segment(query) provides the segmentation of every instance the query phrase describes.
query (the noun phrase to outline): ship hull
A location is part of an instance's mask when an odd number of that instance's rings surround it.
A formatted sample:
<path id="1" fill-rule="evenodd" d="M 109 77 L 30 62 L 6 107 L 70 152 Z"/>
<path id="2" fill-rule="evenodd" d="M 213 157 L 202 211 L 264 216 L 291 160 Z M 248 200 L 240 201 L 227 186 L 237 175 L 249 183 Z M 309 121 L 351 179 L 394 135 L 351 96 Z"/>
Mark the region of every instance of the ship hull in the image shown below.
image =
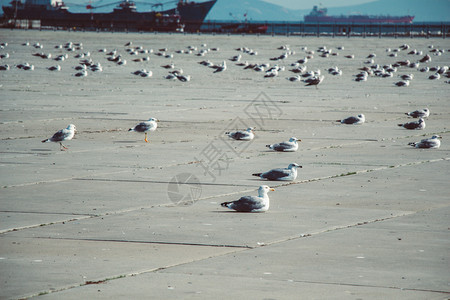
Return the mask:
<path id="1" fill-rule="evenodd" d="M 180 4 L 177 7 L 177 8 L 164 11 L 164 13 L 169 14 L 179 14 L 181 18 L 181 23 L 185 24 L 185 31 L 190 31 L 190 32 L 199 30 L 204 20 L 211 9 L 218 0 L 209 1 L 200 3 Z"/>
<path id="2" fill-rule="evenodd" d="M 414 16 L 389 17 L 381 17 L 359 16 L 338 17 L 328 16 L 305 16 L 304 19 L 305 22 L 314 23 L 357 23 L 361 24 L 386 23 L 396 24 L 397 23 L 413 23 Z"/>
<path id="3" fill-rule="evenodd" d="M 30 20 L 39 20 L 42 26 L 87 28 L 108 29 L 123 29 L 153 31 L 173 31 L 179 29 L 180 23 L 185 24 L 185 30 L 194 31 L 199 29 L 204 19 L 217 0 L 200 3 L 179 4 L 177 8 L 159 12 L 150 12 L 124 11 L 116 9 L 111 13 L 72 13 L 63 9 L 48 9 L 43 5 L 34 5 L 30 7 L 21 7 L 16 10 L 13 6 L 3 6 L 3 10 L 8 19 Z"/>

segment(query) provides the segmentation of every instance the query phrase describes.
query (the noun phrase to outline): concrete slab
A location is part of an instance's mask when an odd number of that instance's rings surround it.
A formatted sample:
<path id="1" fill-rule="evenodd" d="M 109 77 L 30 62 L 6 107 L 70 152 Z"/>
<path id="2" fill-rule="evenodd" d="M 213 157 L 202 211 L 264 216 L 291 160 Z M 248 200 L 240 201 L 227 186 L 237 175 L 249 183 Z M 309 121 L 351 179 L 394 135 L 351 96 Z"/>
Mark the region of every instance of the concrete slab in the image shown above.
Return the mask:
<path id="1" fill-rule="evenodd" d="M 129 275 L 148 272 L 178 264 L 189 263 L 215 255 L 223 255 L 224 253 L 235 252 L 236 248 L 174 245 L 96 241 L 37 239 L 25 239 L 9 237 L 1 237 L 0 249 L 1 257 L 0 263 L 2 271 L 0 285 L 2 298 L 26 298 L 62 289 L 78 287 L 90 281 L 114 279 Z M 190 255 L 180 255 L 188 250 Z"/>

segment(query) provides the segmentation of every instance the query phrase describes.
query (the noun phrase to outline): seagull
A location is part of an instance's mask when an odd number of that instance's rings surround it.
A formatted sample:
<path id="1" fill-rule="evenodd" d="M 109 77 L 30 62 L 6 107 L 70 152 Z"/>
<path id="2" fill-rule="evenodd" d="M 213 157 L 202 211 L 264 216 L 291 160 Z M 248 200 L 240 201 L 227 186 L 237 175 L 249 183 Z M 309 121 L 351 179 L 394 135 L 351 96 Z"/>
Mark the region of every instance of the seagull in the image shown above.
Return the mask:
<path id="1" fill-rule="evenodd" d="M 170 64 L 169 64 L 161 66 L 162 68 L 169 69 L 174 69 L 175 67 L 176 66 L 172 63 Z"/>
<path id="2" fill-rule="evenodd" d="M 319 84 L 324 80 L 324 76 L 322 75 L 317 77 L 316 77 L 307 84 L 305 85 L 308 86 L 312 86 L 312 85 L 316 86 L 316 90 L 317 89 Z"/>
<path id="3" fill-rule="evenodd" d="M 280 143 L 268 145 L 265 146 L 273 150 L 283 152 L 293 152 L 297 151 L 298 147 L 298 145 L 297 141 L 301 141 L 302 140 L 295 138 L 297 137 L 292 137 L 288 140 L 290 141 L 285 141 Z"/>
<path id="4" fill-rule="evenodd" d="M 301 168 L 303 167 L 299 165 L 296 163 L 292 163 L 286 168 L 278 168 L 262 173 L 256 173 L 251 175 L 256 176 L 257 176 L 261 178 L 261 179 L 265 179 L 275 181 L 292 181 L 296 179 L 297 177 L 297 168 Z"/>
<path id="5" fill-rule="evenodd" d="M 225 202 L 221 203 L 221 207 L 225 207 L 241 212 L 266 212 L 269 208 L 269 202 L 268 191 L 274 191 L 274 189 L 266 185 L 261 185 L 258 190 L 258 196 L 243 196 L 238 200 L 230 202 Z"/>
<path id="6" fill-rule="evenodd" d="M 399 75 L 399 77 L 400 77 L 404 80 L 412 80 L 414 78 L 414 74 L 406 74 L 402 75 Z"/>
<path id="7" fill-rule="evenodd" d="M 226 62 L 227 61 L 222 61 L 224 62 L 220 65 L 214 66 L 212 67 L 216 69 L 213 73 L 216 73 L 225 71 L 227 69 Z"/>
<path id="8" fill-rule="evenodd" d="M 176 75 L 177 79 L 183 82 L 187 82 L 191 80 L 191 76 L 189 75 Z"/>
<path id="9" fill-rule="evenodd" d="M 255 127 L 254 127 L 249 127 L 246 131 L 242 131 L 228 132 L 224 133 L 226 134 L 231 138 L 232 138 L 236 140 L 241 140 L 248 141 L 253 139 L 254 137 L 253 129 L 254 131 Z"/>
<path id="10" fill-rule="evenodd" d="M 144 132 L 145 134 L 145 142 L 149 142 L 147 139 L 147 132 L 150 131 L 155 131 L 157 128 L 157 122 L 159 122 L 159 120 L 155 118 L 151 118 L 147 121 L 145 121 L 138 124 L 132 128 L 131 128 L 127 131 Z"/>
<path id="11" fill-rule="evenodd" d="M 410 82 L 409 80 L 404 80 L 396 82 L 394 84 L 399 87 L 408 86 L 409 86 Z"/>
<path id="12" fill-rule="evenodd" d="M 427 139 L 423 139 L 419 142 L 411 142 L 407 144 L 409 145 L 416 148 L 431 148 L 429 149 L 439 148 L 441 143 L 440 139 L 443 137 L 438 135 L 433 135 L 432 137 Z"/>
<path id="13" fill-rule="evenodd" d="M 59 71 L 61 70 L 61 66 L 59 65 L 55 65 L 57 66 L 52 66 L 47 68 L 48 70 L 53 71 Z"/>
<path id="14" fill-rule="evenodd" d="M 359 114 L 356 116 L 351 116 L 341 120 L 337 120 L 337 122 L 339 122 L 343 124 L 352 124 L 357 125 L 362 124 L 365 122 L 365 118 L 364 114 Z"/>
<path id="15" fill-rule="evenodd" d="M 438 73 L 431 75 L 427 78 L 431 80 L 435 80 L 440 79 L 440 74 Z"/>
<path id="16" fill-rule="evenodd" d="M 419 130 L 424 129 L 426 125 L 423 119 L 424 118 L 419 118 L 419 120 L 417 121 L 409 122 L 402 124 L 398 124 L 398 126 L 403 127 L 407 129 L 414 130 Z"/>
<path id="17" fill-rule="evenodd" d="M 66 141 L 71 140 L 74 136 L 76 129 L 75 125 L 71 124 L 69 124 L 67 128 L 59 130 L 50 138 L 43 140 L 42 139 L 42 143 L 49 142 L 59 142 L 60 144 L 60 150 L 63 151 L 69 149 L 61 143 L 63 142 L 61 141 Z"/>
<path id="18" fill-rule="evenodd" d="M 424 108 L 424 109 L 412 111 L 404 114 L 414 118 L 427 118 L 429 116 L 430 112 L 431 111 L 427 108 Z"/>
<path id="19" fill-rule="evenodd" d="M 295 75 L 295 76 L 288 77 L 287 79 L 292 82 L 296 82 L 301 81 L 301 77 L 299 75 Z"/>

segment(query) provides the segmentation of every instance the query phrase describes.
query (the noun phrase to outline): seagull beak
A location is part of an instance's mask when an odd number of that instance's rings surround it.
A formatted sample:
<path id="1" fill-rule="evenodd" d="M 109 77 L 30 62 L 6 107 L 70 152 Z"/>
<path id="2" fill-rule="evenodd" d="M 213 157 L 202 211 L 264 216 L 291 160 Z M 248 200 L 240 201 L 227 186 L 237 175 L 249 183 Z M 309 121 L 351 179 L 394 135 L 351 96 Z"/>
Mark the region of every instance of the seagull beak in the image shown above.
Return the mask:
<path id="1" fill-rule="evenodd" d="M 270 191 L 275 191 L 275 189 L 271 188 L 270 187 Z"/>

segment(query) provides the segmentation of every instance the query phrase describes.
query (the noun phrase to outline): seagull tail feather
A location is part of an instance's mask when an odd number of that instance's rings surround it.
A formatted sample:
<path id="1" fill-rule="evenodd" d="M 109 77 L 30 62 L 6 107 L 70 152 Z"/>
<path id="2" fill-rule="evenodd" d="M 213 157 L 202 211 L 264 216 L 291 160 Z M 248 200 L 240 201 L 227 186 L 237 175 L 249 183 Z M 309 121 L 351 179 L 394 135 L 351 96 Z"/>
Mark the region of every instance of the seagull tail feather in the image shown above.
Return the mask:
<path id="1" fill-rule="evenodd" d="M 228 205 L 232 202 L 224 202 L 220 204 L 222 205 L 220 206 L 224 207 L 228 207 Z"/>
<path id="2" fill-rule="evenodd" d="M 46 139 L 41 141 L 42 143 L 49 142 L 49 139 Z"/>
<path id="3" fill-rule="evenodd" d="M 256 173 L 252 174 L 252 176 L 256 176 L 260 177 L 262 173 Z"/>
<path id="4" fill-rule="evenodd" d="M 396 124 L 401 127 L 404 125 L 402 124 Z"/>

